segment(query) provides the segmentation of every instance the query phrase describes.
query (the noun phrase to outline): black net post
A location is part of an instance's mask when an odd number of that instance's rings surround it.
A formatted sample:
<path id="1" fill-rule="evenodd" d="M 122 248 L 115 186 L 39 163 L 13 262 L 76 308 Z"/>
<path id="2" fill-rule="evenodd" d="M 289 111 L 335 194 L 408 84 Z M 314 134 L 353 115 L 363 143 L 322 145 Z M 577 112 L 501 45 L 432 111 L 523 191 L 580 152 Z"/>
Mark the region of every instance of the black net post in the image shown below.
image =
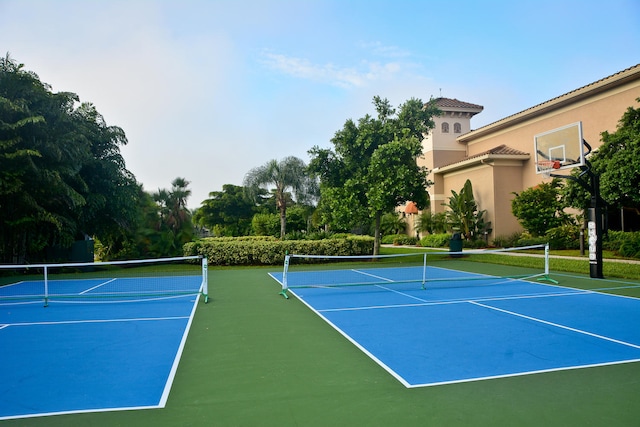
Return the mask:
<path id="1" fill-rule="evenodd" d="M 590 278 L 603 278 L 603 248 L 602 241 L 605 229 L 603 225 L 603 210 L 606 206 L 606 202 L 600 197 L 600 186 L 599 175 L 592 170 L 589 162 L 585 160 L 585 165 L 580 167 L 582 171 L 578 177 L 567 175 L 550 174 L 551 177 L 568 179 L 574 181 L 580 185 L 591 194 L 591 206 L 588 210 L 587 214 L 588 218 L 588 229 L 587 231 L 589 251 L 590 273 Z M 583 144 L 588 150 L 585 156 L 591 152 L 591 146 L 583 139 Z M 584 174 L 589 177 L 589 182 L 583 179 Z"/>
<path id="2" fill-rule="evenodd" d="M 603 234 L 602 205 L 599 190 L 599 175 L 590 173 L 592 188 L 591 206 L 588 210 L 588 234 L 589 252 L 590 274 L 590 278 L 603 278 L 603 246 L 602 242 Z"/>

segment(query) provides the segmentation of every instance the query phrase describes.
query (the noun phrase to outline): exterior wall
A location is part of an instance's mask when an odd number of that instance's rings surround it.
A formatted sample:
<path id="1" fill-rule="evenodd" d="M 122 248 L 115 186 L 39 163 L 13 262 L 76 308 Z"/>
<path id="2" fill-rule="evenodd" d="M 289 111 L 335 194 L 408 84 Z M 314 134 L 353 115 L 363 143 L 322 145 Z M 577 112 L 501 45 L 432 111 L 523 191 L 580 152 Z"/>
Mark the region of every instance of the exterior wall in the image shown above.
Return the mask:
<path id="1" fill-rule="evenodd" d="M 490 238 L 497 236 L 508 236 L 516 232 L 521 231 L 521 226 L 511 211 L 511 202 L 516 195 L 512 194 L 521 192 L 523 188 L 522 181 L 522 162 L 512 162 L 509 164 L 505 164 L 498 166 L 494 166 L 494 176 L 493 183 L 494 199 L 493 212 L 485 214 L 492 220 L 492 230 Z M 486 209 L 481 204 L 480 209 Z"/>
<path id="2" fill-rule="evenodd" d="M 490 241 L 497 236 L 506 236 L 523 230 L 511 211 L 511 202 L 515 195 L 544 181 L 543 176 L 535 173 L 534 135 L 580 121 L 583 128 L 583 137 L 594 150 L 601 145 L 601 132 L 615 132 L 620 118 L 629 107 L 638 108 L 637 100 L 640 96 L 640 64 L 628 69 L 478 129 L 470 131 L 470 119 L 482 110 L 481 106 L 443 98 L 437 100 L 443 102 L 443 116 L 434 118 L 435 127 L 423 142 L 424 154 L 418 161 L 419 166 L 426 166 L 430 171 L 428 178 L 435 183 L 428 189 L 431 200 L 431 212 L 436 213 L 444 211 L 452 190 L 458 194 L 467 178 L 471 180 L 479 209 L 486 210 L 485 221 L 491 221 L 492 232 L 488 237 Z M 503 145 L 513 150 L 507 153 L 495 154 L 487 152 Z M 449 123 L 449 132 L 442 132 L 442 122 Z M 461 133 L 455 133 L 455 123 L 459 123 Z"/>
<path id="3" fill-rule="evenodd" d="M 473 132 L 460 139 L 467 141 L 469 156 L 480 153 L 502 144 L 531 154 L 531 159 L 523 164 L 522 175 L 522 181 L 523 187 L 520 191 L 543 182 L 543 177 L 535 173 L 535 161 L 533 141 L 535 135 L 550 130 L 569 124 L 582 121 L 584 139 L 595 149 L 602 144 L 600 134 L 605 131 L 614 132 L 620 119 L 628 107 L 639 107 L 636 99 L 640 97 L 640 79 L 613 90 L 601 93 L 589 98 L 554 109 L 541 115 L 483 135 L 477 138 L 473 137 Z"/>
<path id="4" fill-rule="evenodd" d="M 535 158 L 533 141 L 535 135 L 569 124 L 582 121 L 583 137 L 594 150 L 601 145 L 600 134 L 604 131 L 615 132 L 620 118 L 629 107 L 638 108 L 637 98 L 640 98 L 640 65 L 620 73 L 625 80 L 617 83 L 615 75 L 499 121 L 459 137 L 458 142 L 467 144 L 467 155 L 471 158 L 503 144 L 511 148 L 530 154 L 529 159 L 516 161 L 511 164 L 495 161 L 491 173 L 487 167 L 477 167 L 478 161 L 467 166 L 462 165 L 455 171 L 441 173 L 443 183 L 433 188 L 435 197 L 450 197 L 452 189 L 458 193 L 467 177 L 472 180 L 476 200 L 480 209 L 486 210 L 485 219 L 492 222 L 493 232 L 489 235 L 490 240 L 498 236 L 506 236 L 523 230 L 511 212 L 511 202 L 514 192 L 520 192 L 544 181 L 543 176 L 535 173 Z M 563 171 L 564 175 L 570 171 Z"/>
<path id="5" fill-rule="evenodd" d="M 488 205 L 493 203 L 493 192 L 492 188 L 493 170 L 489 165 L 480 165 L 475 167 L 451 172 L 444 175 L 444 192 L 447 202 L 453 191 L 459 193 L 463 187 L 467 179 L 471 181 L 475 200 L 480 208 L 484 205 Z"/>

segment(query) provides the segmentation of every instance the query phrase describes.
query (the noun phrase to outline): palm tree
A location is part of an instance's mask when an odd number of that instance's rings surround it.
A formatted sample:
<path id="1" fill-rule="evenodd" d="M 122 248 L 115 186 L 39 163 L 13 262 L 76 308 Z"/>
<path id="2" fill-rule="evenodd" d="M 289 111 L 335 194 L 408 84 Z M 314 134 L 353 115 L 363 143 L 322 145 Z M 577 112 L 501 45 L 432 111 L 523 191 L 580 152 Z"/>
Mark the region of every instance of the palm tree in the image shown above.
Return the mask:
<path id="1" fill-rule="evenodd" d="M 160 218 L 159 219 L 158 229 L 165 238 L 168 246 L 160 252 L 166 255 L 170 255 L 179 254 L 183 244 L 191 240 L 193 233 L 193 228 L 191 220 L 191 214 L 187 207 L 187 200 L 192 191 L 187 188 L 190 182 L 183 178 L 178 177 L 172 181 L 172 186 L 171 190 L 159 189 L 158 192 L 152 194 L 153 200 L 158 204 Z"/>
<path id="2" fill-rule="evenodd" d="M 315 181 L 311 180 L 307 172 L 307 167 L 303 161 L 296 157 L 290 156 L 279 161 L 275 160 L 271 160 L 262 166 L 251 169 L 245 176 L 243 185 L 251 197 L 255 200 L 257 195 L 263 187 L 275 186 L 274 193 L 277 208 L 280 214 L 280 237 L 284 238 L 286 231 L 286 216 L 287 202 L 289 194 L 286 190 L 291 190 L 295 194 L 296 201 L 300 202 L 313 194 Z"/>

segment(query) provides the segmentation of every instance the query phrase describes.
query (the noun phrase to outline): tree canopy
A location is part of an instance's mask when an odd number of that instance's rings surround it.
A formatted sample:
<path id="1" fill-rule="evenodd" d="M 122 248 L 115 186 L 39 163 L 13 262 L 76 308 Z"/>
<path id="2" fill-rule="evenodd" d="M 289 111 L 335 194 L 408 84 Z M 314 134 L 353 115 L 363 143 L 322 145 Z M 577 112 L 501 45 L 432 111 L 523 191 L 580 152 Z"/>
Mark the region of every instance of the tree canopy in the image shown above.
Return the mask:
<path id="1" fill-rule="evenodd" d="M 278 161 L 274 159 L 261 166 L 252 169 L 245 175 L 244 182 L 245 188 L 250 196 L 255 200 L 259 194 L 261 194 L 265 188 L 273 187 L 276 206 L 280 214 L 280 237 L 284 239 L 286 232 L 286 213 L 287 207 L 291 204 L 289 191 L 293 192 L 296 201 L 302 203 L 314 197 L 316 185 L 315 180 L 311 178 L 307 172 L 307 167 L 301 159 L 293 156 L 290 156 Z"/>
<path id="2" fill-rule="evenodd" d="M 413 201 L 420 209 L 428 205 L 427 187 L 432 184 L 427 180 L 428 168 L 418 166 L 417 159 L 422 153 L 422 139 L 434 127 L 433 116 L 441 114 L 433 102 L 424 103 L 420 100 L 413 98 L 400 105 L 397 113 L 388 100 L 377 96 L 372 99 L 378 117 L 367 115 L 355 122 L 351 119 L 347 120 L 341 130 L 337 131 L 331 141 L 334 149 L 326 149 L 315 146 L 309 152 L 311 156 L 310 171 L 320 178 L 320 206 L 325 222 L 335 229 L 341 231 L 350 231 L 369 225 L 373 219 L 376 241 L 374 252 L 378 254 L 380 241 L 380 221 L 383 214 L 408 201 Z"/>
<path id="3" fill-rule="evenodd" d="M 624 206 L 635 207 L 640 207 L 640 108 L 629 107 L 620 120 L 616 131 L 612 134 L 606 131 L 601 134 L 603 143 L 596 151 L 590 160 L 600 175 L 601 192 L 603 197 L 609 204 L 620 207 Z M 640 103 L 640 97 L 636 100 Z"/>
<path id="4" fill-rule="evenodd" d="M 91 103 L 80 103 L 77 95 L 70 92 L 53 93 L 50 86 L 41 82 L 35 73 L 27 71 L 7 54 L 0 63 L 0 261 L 12 263 L 37 260 L 45 258 L 45 248 L 69 246 L 74 240 L 90 236 L 106 237 L 113 234 L 119 234 L 121 228 L 129 226 L 135 221 L 138 187 L 134 177 L 126 168 L 118 147 L 128 142 L 122 128 L 108 125 Z"/>
<path id="5" fill-rule="evenodd" d="M 213 192 L 209 193 L 209 198 L 202 202 L 201 207 L 194 212 L 194 219 L 197 223 L 214 231 L 214 234 L 218 236 L 238 236 L 249 235 L 251 228 L 251 222 L 254 214 L 256 213 L 255 204 L 246 194 L 244 187 L 230 184 L 225 184 L 221 191 Z"/>
<path id="6" fill-rule="evenodd" d="M 614 134 L 607 131 L 601 133 L 602 145 L 589 156 L 588 166 L 575 169 L 572 173 L 573 179 L 567 181 L 562 191 L 567 204 L 577 209 L 586 210 L 591 204 L 591 194 L 574 179 L 578 179 L 587 182 L 589 177 L 580 177 L 586 167 L 591 168 L 591 172 L 600 176 L 600 196 L 606 201 L 609 206 L 618 208 L 625 207 L 636 208 L 640 207 L 640 108 L 629 107 L 621 118 Z M 640 103 L 640 97 L 636 100 Z"/>
<path id="7" fill-rule="evenodd" d="M 515 197 L 512 201 L 512 211 L 515 216 L 523 227 L 526 230 L 534 236 L 544 236 L 548 230 L 570 223 L 571 219 L 569 215 L 564 212 L 565 204 L 561 196 L 560 189 L 562 185 L 559 179 L 555 178 L 549 183 L 541 183 L 535 187 L 530 188 L 525 190 L 520 193 L 514 193 Z"/>

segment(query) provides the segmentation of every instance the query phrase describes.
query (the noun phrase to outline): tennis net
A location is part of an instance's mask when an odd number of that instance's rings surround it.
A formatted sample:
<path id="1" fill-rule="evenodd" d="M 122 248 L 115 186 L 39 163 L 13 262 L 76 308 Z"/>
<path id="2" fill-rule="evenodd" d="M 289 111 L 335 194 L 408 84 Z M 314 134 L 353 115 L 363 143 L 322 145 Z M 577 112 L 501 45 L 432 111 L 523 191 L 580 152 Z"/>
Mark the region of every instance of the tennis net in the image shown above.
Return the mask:
<path id="1" fill-rule="evenodd" d="M 50 302 L 114 302 L 152 300 L 192 295 L 197 296 L 202 295 L 205 303 L 208 302 L 208 276 L 207 259 L 200 256 L 191 256 L 140 260 L 102 262 L 17 265 L 0 265 L 0 304 L 21 304 L 42 301 L 46 307 Z"/>
<path id="2" fill-rule="evenodd" d="M 470 250 L 462 252 L 450 252 L 427 251 L 423 252 L 372 256 L 333 256 L 290 254 L 286 255 L 281 281 L 282 289 L 281 294 L 287 298 L 287 290 L 294 288 L 382 285 L 386 286 L 403 284 L 424 289 L 451 286 L 465 286 L 459 283 L 471 280 L 488 282 L 497 279 L 523 279 L 540 278 L 552 281 L 549 277 L 549 245 L 533 245 L 523 247 L 483 250 Z M 527 268 L 509 266 L 508 258 L 514 256 L 527 256 Z"/>

